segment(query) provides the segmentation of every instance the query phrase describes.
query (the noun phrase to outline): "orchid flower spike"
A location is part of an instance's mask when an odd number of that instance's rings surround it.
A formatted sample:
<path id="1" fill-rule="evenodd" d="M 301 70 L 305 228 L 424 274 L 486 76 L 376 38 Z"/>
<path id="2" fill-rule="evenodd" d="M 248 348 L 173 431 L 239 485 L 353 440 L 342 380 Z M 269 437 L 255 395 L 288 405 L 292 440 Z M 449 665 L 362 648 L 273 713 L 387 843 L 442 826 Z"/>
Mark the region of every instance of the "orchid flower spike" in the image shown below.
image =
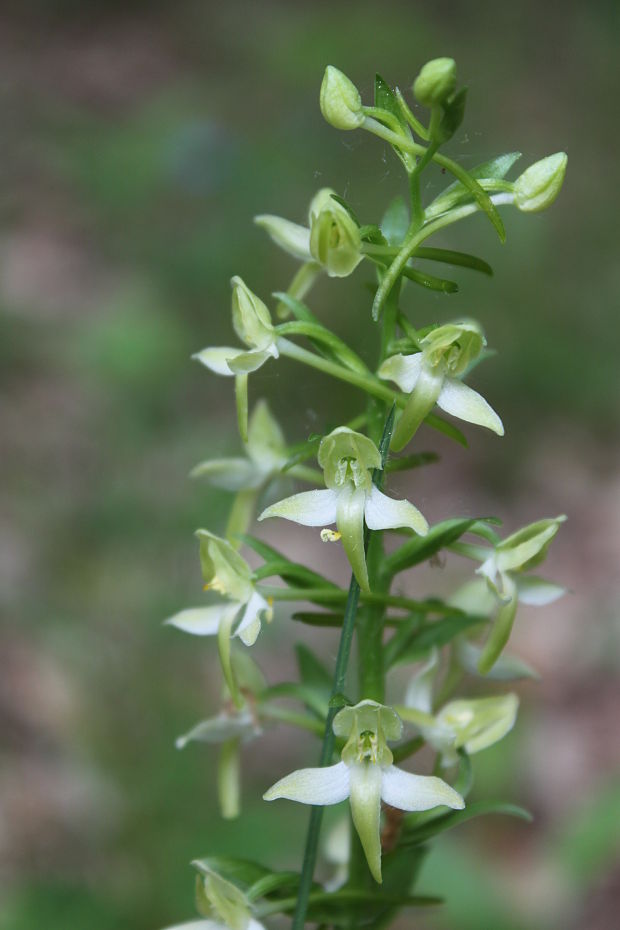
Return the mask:
<path id="1" fill-rule="evenodd" d="M 239 887 L 226 879 L 211 867 L 209 860 L 194 860 L 192 864 L 198 872 L 196 888 L 196 908 L 206 919 L 195 920 L 167 928 L 167 930 L 265 930 L 262 924 L 253 918 L 251 904 L 246 896 Z"/>
<path id="2" fill-rule="evenodd" d="M 437 713 L 433 713 L 433 691 L 439 660 L 438 649 L 433 649 L 428 660 L 412 678 L 407 689 L 404 707 L 398 709 L 400 716 L 405 720 L 415 725 L 425 740 L 440 755 L 442 768 L 448 768 L 458 763 L 458 750 L 463 749 L 470 755 L 492 746 L 506 735 L 514 726 L 518 708 L 518 697 L 514 693 L 483 698 L 455 700 L 444 705 Z"/>
<path id="3" fill-rule="evenodd" d="M 258 369 L 270 358 L 278 358 L 279 352 L 276 335 L 268 308 L 247 286 L 240 277 L 236 276 L 231 279 L 232 289 L 232 318 L 233 326 L 238 337 L 246 345 L 247 350 L 229 347 L 209 347 L 191 356 L 210 370 L 220 375 L 236 377 L 237 401 L 240 431 L 243 439 L 247 440 L 247 375 Z"/>
<path id="4" fill-rule="evenodd" d="M 185 609 L 165 621 L 169 625 L 194 635 L 207 636 L 216 635 L 225 679 L 236 705 L 241 707 L 242 701 L 231 664 L 230 649 L 231 636 L 239 637 L 245 645 L 252 646 L 256 640 L 261 628 L 261 616 L 270 621 L 272 613 L 272 606 L 255 588 L 250 567 L 229 542 L 204 529 L 196 531 L 200 546 L 200 561 L 206 590 L 213 590 L 223 595 L 227 600 L 210 606 Z"/>
<path id="5" fill-rule="evenodd" d="M 339 427 L 323 439 L 319 447 L 318 461 L 324 472 L 324 479 L 327 489 L 299 493 L 270 506 L 260 515 L 259 521 L 270 517 L 281 517 L 306 526 L 327 526 L 336 522 L 339 534 L 327 533 L 324 538 L 341 539 L 352 569 L 361 588 L 368 592 L 369 585 L 364 546 L 364 522 L 371 531 L 407 527 L 422 535 L 428 533 L 428 524 L 420 512 L 408 500 L 396 501 L 381 492 L 372 482 L 372 470 L 382 467 L 381 455 L 376 445 L 367 437 L 346 427 Z"/>
<path id="6" fill-rule="evenodd" d="M 313 805 L 332 805 L 349 798 L 353 823 L 361 841 L 371 873 L 377 882 L 382 882 L 380 824 L 381 801 L 403 811 L 423 811 L 442 805 L 461 810 L 465 805 L 462 797 L 441 778 L 411 774 L 393 765 L 393 756 L 387 745 L 387 740 L 398 740 L 402 733 L 402 722 L 394 710 L 371 700 L 365 700 L 354 706 L 344 708 L 334 717 L 333 728 L 335 735 L 346 739 L 340 762 L 332 766 L 299 770 L 279 780 L 263 795 L 266 800 L 283 798 Z"/>
<path id="7" fill-rule="evenodd" d="M 477 584 L 474 580 L 450 600 L 452 604 L 477 613 L 489 613 L 499 604 L 488 639 L 479 656 L 477 668 L 485 676 L 494 668 L 510 635 L 519 603 L 532 606 L 544 606 L 557 600 L 566 592 L 564 588 L 538 576 L 525 574 L 544 561 L 551 543 L 566 517 L 562 515 L 555 518 L 541 520 L 524 527 L 497 544 L 493 550 L 480 545 L 456 544 L 455 551 L 482 562 L 476 572 L 480 577 Z M 471 664 L 476 647 L 468 642 L 461 650 L 462 664 Z M 502 664 L 495 677 L 507 677 L 514 662 Z M 521 671 L 521 676 L 528 673 L 526 665 Z"/>
<path id="8" fill-rule="evenodd" d="M 396 452 L 404 448 L 436 404 L 445 412 L 468 422 L 486 427 L 501 436 L 504 432 L 502 421 L 482 396 L 462 382 L 460 378 L 486 345 L 486 341 L 479 325 L 472 321 L 461 321 L 437 327 L 419 341 L 421 352 L 410 355 L 398 354 L 385 360 L 377 371 L 378 376 L 395 382 L 409 397 L 395 428 L 391 447 Z"/>
<path id="9" fill-rule="evenodd" d="M 335 193 L 331 188 L 323 188 L 317 192 L 309 207 L 308 228 L 277 216 L 261 215 L 255 217 L 255 223 L 265 229 L 275 243 L 294 257 L 305 262 L 316 262 L 332 277 L 345 277 L 351 274 L 363 258 L 361 251 L 361 238 L 358 225 L 345 207 L 333 197 Z"/>

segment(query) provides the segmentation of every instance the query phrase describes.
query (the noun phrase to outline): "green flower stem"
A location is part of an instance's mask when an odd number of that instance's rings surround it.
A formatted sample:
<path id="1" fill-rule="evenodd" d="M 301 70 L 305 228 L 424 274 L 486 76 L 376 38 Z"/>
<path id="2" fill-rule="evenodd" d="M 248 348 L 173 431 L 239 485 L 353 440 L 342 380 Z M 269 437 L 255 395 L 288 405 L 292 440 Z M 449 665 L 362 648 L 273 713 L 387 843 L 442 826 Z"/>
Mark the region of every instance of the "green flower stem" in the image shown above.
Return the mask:
<path id="1" fill-rule="evenodd" d="M 298 588 L 267 586 L 261 585 L 258 590 L 265 598 L 271 598 L 275 601 L 312 601 L 318 603 L 332 604 L 343 603 L 347 600 L 348 596 L 347 592 L 341 589 L 329 588 Z M 449 608 L 445 604 L 434 601 L 418 601 L 402 596 L 376 592 L 361 593 L 360 599 L 363 604 L 400 608 L 407 611 L 419 611 L 423 613 L 432 613 L 437 611 L 444 615 L 461 615 L 462 611 L 457 608 Z"/>
<path id="2" fill-rule="evenodd" d="M 449 212 L 428 223 L 420 230 L 405 240 L 385 275 L 377 291 L 373 305 L 373 318 L 377 319 L 382 305 L 407 263 L 414 254 L 419 245 L 436 232 L 468 216 L 480 211 L 481 207 L 477 203 L 465 205 Z M 495 204 L 499 204 L 512 202 L 512 195 L 507 193 L 495 195 L 492 199 Z"/>
<path id="3" fill-rule="evenodd" d="M 290 710 L 279 706 L 262 704 L 260 707 L 260 716 L 266 718 L 288 724 L 303 729 L 321 736 L 324 734 L 324 725 L 320 720 Z"/>
<path id="4" fill-rule="evenodd" d="M 286 293 L 297 300 L 303 300 L 312 287 L 317 277 L 323 270 L 319 264 L 314 262 L 305 262 L 298 270 L 290 284 Z M 282 300 L 276 305 L 276 314 L 278 318 L 282 320 L 290 316 L 290 310 Z"/>
<path id="5" fill-rule="evenodd" d="M 278 341 L 278 347 L 281 354 L 301 362 L 348 383 L 390 404 L 394 403 L 404 408 L 406 400 L 403 396 L 397 394 L 371 375 L 363 375 L 341 366 L 329 360 L 315 354 L 281 337 Z"/>
<path id="6" fill-rule="evenodd" d="M 320 806 L 313 806 L 310 815 L 303 861 L 291 930 L 303 930 L 306 916 L 317 856 L 320 831 L 324 809 Z M 357 610 L 360 596 L 360 586 L 352 574 L 347 598 L 331 693 L 332 698 L 344 692 L 347 669 L 355 627 Z M 338 708 L 330 706 L 327 715 L 320 757 L 319 766 L 323 767 L 331 763 L 334 749 L 335 737 L 332 726 Z M 387 418 L 381 444 L 382 459 L 384 465 L 389 449 L 394 419 L 394 406 Z M 382 472 L 375 470 L 372 481 L 380 479 Z"/>
<path id="7" fill-rule="evenodd" d="M 491 200 L 475 179 L 457 163 L 445 156 L 435 152 L 432 156 L 432 160 L 442 167 L 449 171 L 470 190 L 482 209 L 487 212 L 495 227 L 502 242 L 506 239 L 503 224 Z M 371 117 L 367 117 L 362 127 L 388 142 L 403 151 L 420 156 L 423 160 L 427 155 L 427 148 L 387 128 Z"/>

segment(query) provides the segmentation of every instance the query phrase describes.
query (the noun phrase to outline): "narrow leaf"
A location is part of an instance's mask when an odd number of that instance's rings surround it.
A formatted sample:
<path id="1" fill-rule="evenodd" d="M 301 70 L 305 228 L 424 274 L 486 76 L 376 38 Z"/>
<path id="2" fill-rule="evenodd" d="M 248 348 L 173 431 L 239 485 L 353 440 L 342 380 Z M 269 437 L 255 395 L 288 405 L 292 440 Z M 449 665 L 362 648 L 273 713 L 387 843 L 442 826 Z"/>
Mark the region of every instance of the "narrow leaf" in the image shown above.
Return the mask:
<path id="1" fill-rule="evenodd" d="M 438 834 L 450 829 L 477 817 L 493 814 L 509 816 L 531 822 L 532 816 L 527 810 L 514 804 L 494 801 L 480 801 L 467 805 L 465 809 L 437 816 L 423 825 L 413 829 L 405 828 L 399 846 L 404 847 L 414 846 L 424 842 Z"/>
<path id="2" fill-rule="evenodd" d="M 391 575 L 427 560 L 441 550 L 457 540 L 477 522 L 478 518 L 458 518 L 440 522 L 431 528 L 426 536 L 422 537 L 414 536 L 384 560 L 384 570 Z"/>

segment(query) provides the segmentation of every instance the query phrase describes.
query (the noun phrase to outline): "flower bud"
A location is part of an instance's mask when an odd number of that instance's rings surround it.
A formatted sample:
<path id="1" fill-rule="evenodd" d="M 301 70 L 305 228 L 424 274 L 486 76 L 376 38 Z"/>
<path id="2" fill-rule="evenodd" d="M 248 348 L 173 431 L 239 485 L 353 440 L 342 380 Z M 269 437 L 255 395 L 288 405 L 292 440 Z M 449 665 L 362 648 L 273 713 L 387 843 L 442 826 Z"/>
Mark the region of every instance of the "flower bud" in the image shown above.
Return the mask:
<path id="1" fill-rule="evenodd" d="M 319 191 L 312 200 L 309 210 L 310 240 L 310 250 L 312 257 L 324 267 L 330 277 L 345 277 L 352 273 L 362 259 L 361 248 L 361 239 L 358 226 L 346 209 L 331 196 L 334 191 L 326 188 Z"/>
<path id="2" fill-rule="evenodd" d="M 427 62 L 421 70 L 413 85 L 413 93 L 417 100 L 424 106 L 431 107 L 439 105 L 452 95 L 456 87 L 456 65 L 454 59 L 442 57 Z"/>
<path id="3" fill-rule="evenodd" d="M 230 280 L 233 287 L 232 304 L 232 315 L 234 328 L 239 338 L 250 348 L 261 350 L 273 344 L 274 334 L 269 311 L 265 304 L 248 288 L 240 277 L 236 276 Z"/>
<path id="4" fill-rule="evenodd" d="M 351 130 L 359 128 L 363 124 L 365 118 L 362 108 L 361 98 L 358 90 L 348 77 L 331 65 L 326 68 L 320 90 L 320 109 L 327 122 L 335 128 L 343 130 Z"/>
<path id="5" fill-rule="evenodd" d="M 514 182 L 514 203 L 522 212 L 538 212 L 550 206 L 556 198 L 562 186 L 567 166 L 567 153 L 560 152 L 549 156 L 533 164 Z"/>

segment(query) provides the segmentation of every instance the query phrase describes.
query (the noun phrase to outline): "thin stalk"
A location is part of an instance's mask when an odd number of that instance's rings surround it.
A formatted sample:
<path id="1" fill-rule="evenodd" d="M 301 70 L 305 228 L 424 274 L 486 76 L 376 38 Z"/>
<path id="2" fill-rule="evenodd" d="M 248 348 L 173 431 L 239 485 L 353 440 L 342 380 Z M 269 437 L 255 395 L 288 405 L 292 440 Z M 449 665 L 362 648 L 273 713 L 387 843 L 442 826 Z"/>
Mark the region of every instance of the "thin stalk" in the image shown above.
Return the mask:
<path id="1" fill-rule="evenodd" d="M 259 589 L 262 595 L 275 601 L 313 601 L 317 603 L 344 603 L 348 598 L 348 593 L 342 589 L 336 588 L 301 588 L 266 586 L 261 585 Z M 360 593 L 360 601 L 364 604 L 399 608 L 409 611 L 419 611 L 429 613 L 440 610 L 442 614 L 450 614 L 459 615 L 463 613 L 457 608 L 448 608 L 436 601 L 416 601 L 404 596 L 377 592 Z"/>
<path id="2" fill-rule="evenodd" d="M 291 930 L 300 930 L 304 927 L 316 861 L 323 813 L 323 807 L 313 806 L 310 815 L 303 861 Z M 332 686 L 332 698 L 344 692 L 346 674 L 354 632 L 360 588 L 353 574 L 350 582 Z M 332 724 L 338 708 L 330 706 L 328 710 L 319 762 L 319 766 L 323 767 L 331 763 L 335 740 Z M 386 421 L 382 442 L 384 463 L 390 443 L 395 411 L 393 407 Z M 379 479 L 382 471 L 376 470 L 372 480 Z"/>

